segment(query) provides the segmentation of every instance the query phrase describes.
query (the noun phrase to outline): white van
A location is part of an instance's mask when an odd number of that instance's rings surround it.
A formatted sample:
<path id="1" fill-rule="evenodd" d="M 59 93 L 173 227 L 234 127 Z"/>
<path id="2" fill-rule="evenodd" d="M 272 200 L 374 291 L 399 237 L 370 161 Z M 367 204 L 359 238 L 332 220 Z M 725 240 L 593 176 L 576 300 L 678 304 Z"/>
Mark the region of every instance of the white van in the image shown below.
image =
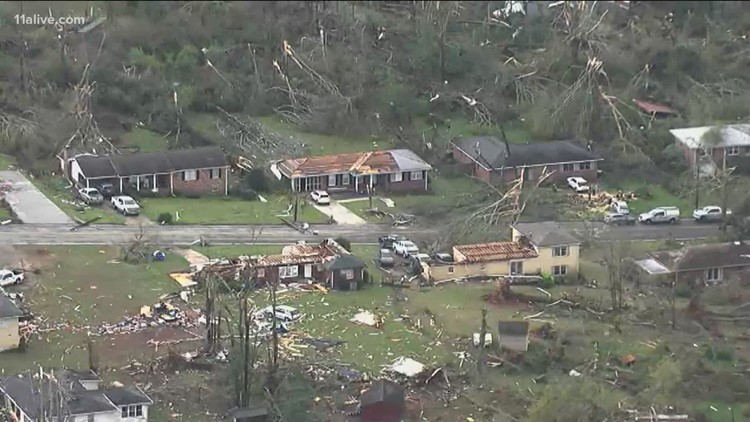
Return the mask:
<path id="1" fill-rule="evenodd" d="M 680 217 L 680 210 L 676 207 L 658 207 L 648 212 L 640 214 L 638 218 L 638 221 L 645 224 L 660 223 L 671 223 L 673 224 L 678 222 Z"/>

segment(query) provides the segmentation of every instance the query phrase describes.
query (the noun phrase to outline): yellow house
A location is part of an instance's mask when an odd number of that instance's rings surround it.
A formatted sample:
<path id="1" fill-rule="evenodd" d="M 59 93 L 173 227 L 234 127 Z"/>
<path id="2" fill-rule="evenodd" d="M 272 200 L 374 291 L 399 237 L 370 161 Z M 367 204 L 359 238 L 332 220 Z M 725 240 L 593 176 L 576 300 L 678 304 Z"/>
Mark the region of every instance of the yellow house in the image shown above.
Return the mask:
<path id="1" fill-rule="evenodd" d="M 541 273 L 559 276 L 577 275 L 579 271 L 580 247 L 580 241 L 556 222 L 540 222 L 538 223 L 519 223 L 511 227 L 513 241 L 520 241 L 524 236 L 536 249 L 539 256 L 525 262 L 524 274 L 536 273 Z"/>
<path id="2" fill-rule="evenodd" d="M 18 348 L 20 344 L 19 323 L 19 319 L 22 315 L 22 313 L 14 303 L 7 297 L 0 293 L 0 352 Z"/>
<path id="3" fill-rule="evenodd" d="M 513 275 L 528 275 L 549 274 L 560 277 L 577 275 L 579 267 L 580 242 L 557 223 L 551 222 L 542 223 L 522 223 L 512 227 L 512 241 L 467 245 L 458 245 L 453 247 L 454 263 L 431 263 L 425 270 L 427 278 L 433 282 L 468 277 L 497 277 Z"/>

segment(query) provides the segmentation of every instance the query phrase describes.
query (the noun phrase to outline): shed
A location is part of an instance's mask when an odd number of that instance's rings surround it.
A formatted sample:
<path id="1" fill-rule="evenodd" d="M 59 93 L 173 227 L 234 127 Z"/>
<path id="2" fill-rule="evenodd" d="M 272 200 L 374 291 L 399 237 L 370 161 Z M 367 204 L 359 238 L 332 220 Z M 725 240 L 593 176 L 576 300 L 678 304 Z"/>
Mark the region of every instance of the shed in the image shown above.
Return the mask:
<path id="1" fill-rule="evenodd" d="M 20 319 L 23 315 L 23 312 L 18 308 L 14 302 L 4 295 L 0 293 L 0 351 L 15 349 L 20 346 L 20 340 L 19 323 Z"/>
<path id="2" fill-rule="evenodd" d="M 230 411 L 229 415 L 234 422 L 266 422 L 269 418 L 269 413 L 266 407 L 262 406 L 254 406 L 256 407 L 236 408 Z"/>
<path id="3" fill-rule="evenodd" d="M 365 273 L 364 269 L 366 266 L 365 262 L 353 255 L 349 254 L 343 254 L 335 257 L 325 263 L 325 268 L 328 274 L 331 289 L 352 290 L 357 290 L 360 283 L 365 279 Z"/>
<path id="4" fill-rule="evenodd" d="M 385 379 L 380 379 L 373 382 L 368 390 L 363 393 L 360 398 L 361 416 L 361 422 L 400 422 L 403 416 L 405 407 L 405 391 L 399 384 Z"/>
<path id="5" fill-rule="evenodd" d="M 500 321 L 498 325 L 499 343 L 500 347 L 510 350 L 524 352 L 528 350 L 529 336 L 529 327 L 530 325 L 528 321 Z"/>

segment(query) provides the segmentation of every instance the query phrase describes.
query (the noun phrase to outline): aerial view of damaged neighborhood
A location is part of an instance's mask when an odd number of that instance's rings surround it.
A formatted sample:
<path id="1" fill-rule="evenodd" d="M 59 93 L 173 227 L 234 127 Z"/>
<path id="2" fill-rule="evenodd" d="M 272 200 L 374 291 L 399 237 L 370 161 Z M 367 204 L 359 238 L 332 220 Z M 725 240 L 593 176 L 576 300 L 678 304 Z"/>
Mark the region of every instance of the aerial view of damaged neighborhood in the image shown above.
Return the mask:
<path id="1" fill-rule="evenodd" d="M 630 422 L 750 422 L 750 1 L 0 1 L 0 422 L 306 422 Z"/>

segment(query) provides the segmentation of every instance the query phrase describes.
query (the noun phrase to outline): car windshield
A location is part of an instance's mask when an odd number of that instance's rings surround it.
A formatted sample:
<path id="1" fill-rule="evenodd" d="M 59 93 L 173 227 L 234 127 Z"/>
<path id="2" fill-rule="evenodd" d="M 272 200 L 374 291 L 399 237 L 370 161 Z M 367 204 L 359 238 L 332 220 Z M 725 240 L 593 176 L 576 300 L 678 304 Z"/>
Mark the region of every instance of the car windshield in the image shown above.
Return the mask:
<path id="1" fill-rule="evenodd" d="M 581 186 L 585 186 L 587 184 L 586 180 L 582 179 L 578 179 L 580 180 L 577 180 L 578 185 Z"/>
<path id="2" fill-rule="evenodd" d="M 325 192 L 320 192 L 319 195 L 321 198 L 328 197 L 328 194 Z"/>
<path id="3" fill-rule="evenodd" d="M 122 201 L 124 205 L 136 205 L 135 201 L 131 199 L 123 199 Z"/>

